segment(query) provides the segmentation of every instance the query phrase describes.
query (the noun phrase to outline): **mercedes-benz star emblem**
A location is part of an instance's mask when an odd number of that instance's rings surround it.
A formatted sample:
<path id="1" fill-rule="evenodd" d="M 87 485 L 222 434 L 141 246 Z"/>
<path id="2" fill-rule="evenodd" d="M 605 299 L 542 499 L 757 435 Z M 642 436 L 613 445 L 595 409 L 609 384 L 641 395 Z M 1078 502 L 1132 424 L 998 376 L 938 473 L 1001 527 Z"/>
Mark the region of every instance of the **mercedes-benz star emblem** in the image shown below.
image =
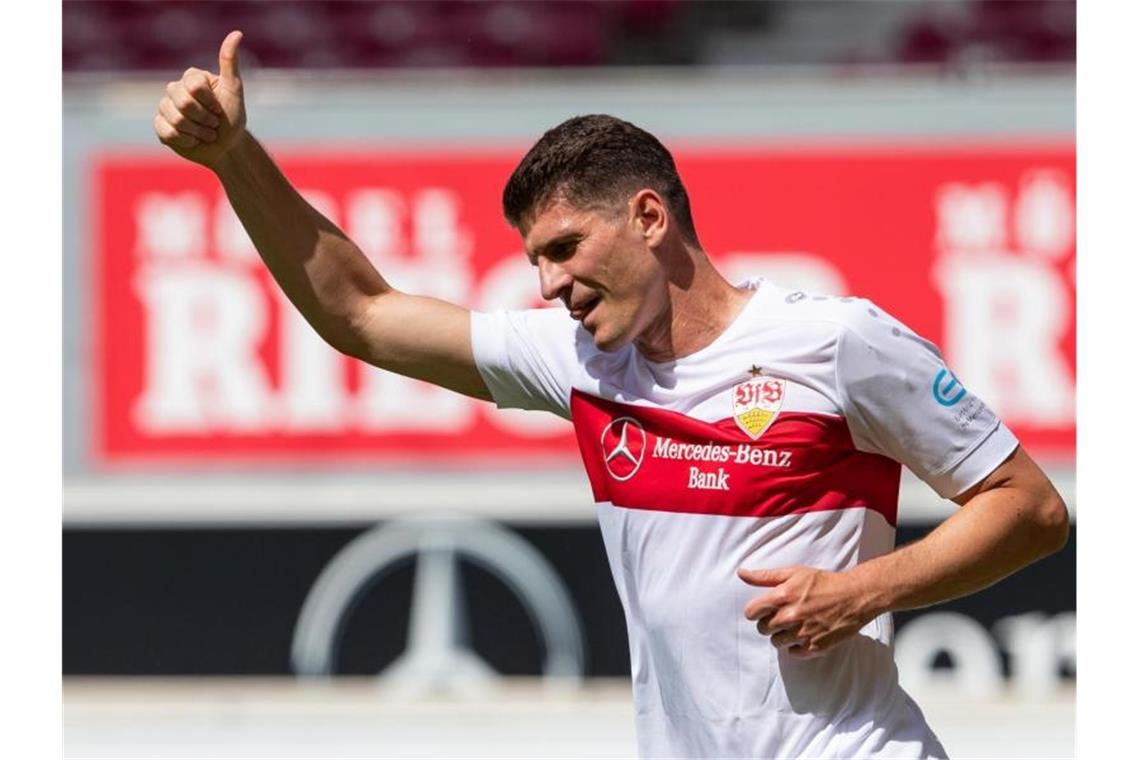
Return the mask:
<path id="1" fill-rule="evenodd" d="M 498 676 L 471 648 L 458 560 L 473 562 L 499 578 L 525 607 L 546 653 L 542 671 L 550 683 L 577 684 L 584 670 L 585 650 L 580 621 L 567 589 L 549 562 L 521 537 L 494 523 L 468 516 L 448 515 L 425 515 L 417 517 L 393 520 L 359 536 L 335 556 L 319 576 L 304 603 L 292 641 L 292 662 L 297 673 L 307 676 L 329 676 L 334 674 L 344 621 L 375 581 L 408 557 L 417 558 L 407 649 L 381 673 L 386 688 L 402 694 L 436 690 L 470 690 Z"/>
<path id="2" fill-rule="evenodd" d="M 643 460 L 646 440 L 646 435 L 643 427 L 636 419 L 626 416 L 612 420 L 602 431 L 601 442 L 605 465 L 611 476 L 619 481 L 629 480 L 637 473 Z"/>

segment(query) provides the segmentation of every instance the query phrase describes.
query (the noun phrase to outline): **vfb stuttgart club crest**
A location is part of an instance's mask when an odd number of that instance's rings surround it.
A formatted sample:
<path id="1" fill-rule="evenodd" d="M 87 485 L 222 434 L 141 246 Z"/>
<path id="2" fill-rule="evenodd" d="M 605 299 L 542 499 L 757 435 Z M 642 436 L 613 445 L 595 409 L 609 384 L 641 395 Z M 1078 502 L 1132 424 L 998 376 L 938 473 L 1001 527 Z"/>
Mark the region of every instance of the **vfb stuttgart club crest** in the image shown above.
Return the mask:
<path id="1" fill-rule="evenodd" d="M 733 407 L 734 417 L 739 427 L 753 439 L 758 439 L 768 428 L 776 418 L 782 405 L 786 389 L 786 380 L 766 376 L 756 372 L 752 378 L 733 386 Z"/>

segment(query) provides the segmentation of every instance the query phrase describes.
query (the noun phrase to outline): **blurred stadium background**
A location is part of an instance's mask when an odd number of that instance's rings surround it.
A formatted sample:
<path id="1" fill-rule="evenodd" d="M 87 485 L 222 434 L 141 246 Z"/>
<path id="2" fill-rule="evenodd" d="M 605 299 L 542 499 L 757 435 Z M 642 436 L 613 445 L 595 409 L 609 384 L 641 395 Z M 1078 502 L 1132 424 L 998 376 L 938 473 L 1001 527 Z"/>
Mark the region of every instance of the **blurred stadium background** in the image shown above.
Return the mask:
<path id="1" fill-rule="evenodd" d="M 64 394 L 63 657 L 66 754 L 85 757 L 512 756 L 633 756 L 625 629 L 567 424 L 502 412 L 347 362 L 322 345 L 273 289 L 211 176 L 161 150 L 149 127 L 163 85 L 191 65 L 213 69 L 223 34 L 240 27 L 251 126 L 310 199 L 342 226 L 396 285 L 482 308 L 531 306 L 538 295 L 531 271 L 498 211 L 499 189 L 519 156 L 542 131 L 574 113 L 607 112 L 638 122 L 675 149 L 705 247 L 734 275 L 756 272 L 808 290 L 867 295 L 940 344 L 961 379 L 995 406 L 1053 477 L 1075 511 L 1075 3 L 1070 1 L 836 2 L 276 2 L 64 1 Z M 896 615 L 899 671 L 954 757 L 1071 757 L 1074 751 L 1075 535 L 1065 550 L 984 592 L 942 607 Z M 953 507 L 908 477 L 900 507 L 899 542 L 924 534 Z"/>

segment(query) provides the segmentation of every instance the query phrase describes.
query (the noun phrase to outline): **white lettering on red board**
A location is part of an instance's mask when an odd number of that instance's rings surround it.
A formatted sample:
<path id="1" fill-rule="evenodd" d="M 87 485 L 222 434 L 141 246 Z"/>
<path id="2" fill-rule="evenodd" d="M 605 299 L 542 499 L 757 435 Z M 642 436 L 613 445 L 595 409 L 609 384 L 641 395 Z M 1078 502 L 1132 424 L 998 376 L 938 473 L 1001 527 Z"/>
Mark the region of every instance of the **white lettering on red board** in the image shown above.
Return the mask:
<path id="1" fill-rule="evenodd" d="M 377 370 L 359 368 L 327 346 L 274 287 L 266 287 L 262 263 L 222 194 L 149 192 L 135 204 L 135 291 L 145 314 L 144 387 L 133 408 L 133 419 L 143 434 L 366 432 L 416 431 L 460 434 L 480 417 L 482 405 L 451 392 Z M 945 304 L 943 348 L 962 380 L 1012 425 L 1063 426 L 1074 423 L 1074 377 L 1061 342 L 1072 323 L 1072 252 L 1074 227 L 1071 180 L 1054 170 L 1031 170 L 1016 183 L 946 183 L 935 196 L 937 261 L 931 274 Z M 539 304 L 534 273 L 520 253 L 508 253 L 479 277 L 472 262 L 475 240 L 464 220 L 460 195 L 449 189 L 427 187 L 408 193 L 382 187 L 362 187 L 345 194 L 342 204 L 326 192 L 309 190 L 302 193 L 352 238 L 395 286 L 483 309 L 532 307 Z M 811 252 L 740 252 L 723 257 L 722 265 L 730 280 L 761 273 L 785 285 L 836 295 L 848 292 L 839 268 Z M 526 438 L 565 434 L 565 423 L 552 416 L 491 411 L 486 416 L 498 428 Z M 271 333 L 276 364 L 271 368 L 260 352 Z"/>
<path id="2" fill-rule="evenodd" d="M 133 286 L 146 312 L 145 339 L 144 390 L 133 411 L 136 424 L 142 429 L 153 432 L 184 431 L 193 432 L 215 429 L 254 431 L 265 429 L 274 417 L 274 404 L 268 374 L 256 351 L 265 331 L 268 311 L 267 296 L 257 282 L 245 275 L 196 261 L 176 266 L 145 266 L 137 275 Z"/>
<path id="3" fill-rule="evenodd" d="M 949 183 L 940 188 L 935 199 L 938 228 L 935 244 L 939 252 L 933 270 L 934 283 L 943 295 L 945 314 L 943 348 L 958 377 L 1009 424 L 1060 427 L 1075 423 L 1075 378 L 1061 343 L 1072 322 L 1071 269 L 1057 266 L 1072 249 L 1074 232 L 1072 191 L 1063 174 L 1048 169 L 1025 172 L 1017 189 L 991 182 L 973 184 Z"/>

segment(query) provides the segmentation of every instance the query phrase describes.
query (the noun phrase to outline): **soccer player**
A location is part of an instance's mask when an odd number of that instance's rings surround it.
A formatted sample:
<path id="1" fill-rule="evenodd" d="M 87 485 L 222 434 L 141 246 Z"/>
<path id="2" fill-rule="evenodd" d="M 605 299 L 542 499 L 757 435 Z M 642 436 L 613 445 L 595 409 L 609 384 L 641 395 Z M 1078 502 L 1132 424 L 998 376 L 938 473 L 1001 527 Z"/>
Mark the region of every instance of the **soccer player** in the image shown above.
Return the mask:
<path id="1" fill-rule="evenodd" d="M 371 364 L 503 406 L 545 410 L 572 419 L 593 492 L 608 558 L 628 624 L 639 750 L 643 756 L 763 757 L 945 757 L 944 750 L 913 701 L 900 688 L 892 654 L 891 611 L 926 606 L 977 591 L 1064 545 L 1068 529 L 1067 509 L 1052 485 L 993 412 L 955 380 L 935 347 L 869 301 L 794 292 L 762 279 L 733 286 L 716 271 L 700 246 L 685 190 L 669 152 L 651 134 L 611 116 L 579 116 L 549 130 L 522 159 L 502 194 L 505 216 L 520 233 L 546 299 L 562 301 L 566 309 L 481 313 L 393 289 L 346 236 L 302 199 L 247 129 L 237 54 L 241 35 L 234 31 L 221 44 L 219 75 L 192 68 L 168 85 L 153 126 L 164 145 L 215 172 L 261 256 L 289 298 L 331 346 Z M 962 507 L 921 541 L 895 549 L 894 532 L 901 464 Z"/>

